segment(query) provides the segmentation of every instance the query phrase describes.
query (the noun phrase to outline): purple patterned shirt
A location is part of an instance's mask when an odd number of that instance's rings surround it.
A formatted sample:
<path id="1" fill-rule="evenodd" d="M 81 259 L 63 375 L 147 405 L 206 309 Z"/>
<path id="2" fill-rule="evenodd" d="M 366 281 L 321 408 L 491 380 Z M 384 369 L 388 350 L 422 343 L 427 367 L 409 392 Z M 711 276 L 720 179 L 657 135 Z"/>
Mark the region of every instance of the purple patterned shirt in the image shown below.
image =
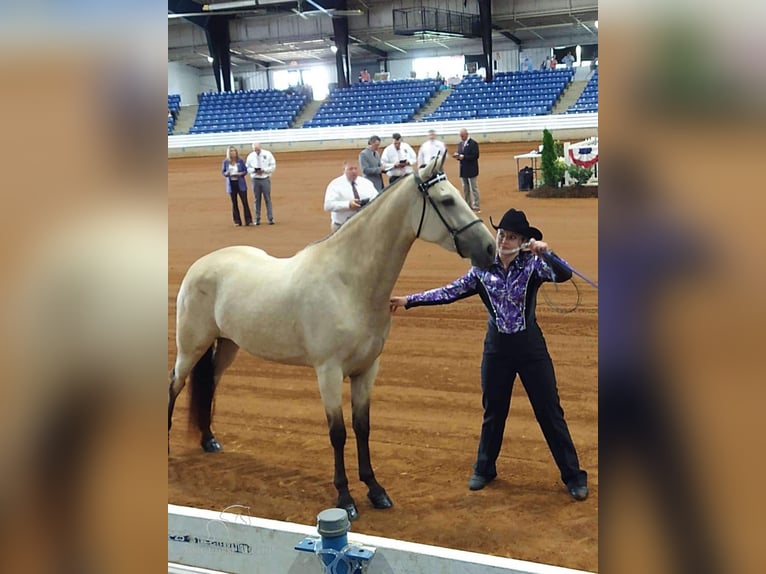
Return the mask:
<path id="1" fill-rule="evenodd" d="M 425 305 L 447 304 L 476 294 L 480 295 L 490 314 L 490 319 L 501 333 L 511 334 L 526 330 L 528 325 L 536 322 L 535 311 L 536 293 L 542 283 L 548 281 L 562 282 L 571 278 L 571 272 L 529 252 L 521 252 L 511 263 L 506 272 L 497 256 L 494 263 L 487 269 L 471 267 L 465 275 L 442 287 L 407 296 L 406 308 Z"/>

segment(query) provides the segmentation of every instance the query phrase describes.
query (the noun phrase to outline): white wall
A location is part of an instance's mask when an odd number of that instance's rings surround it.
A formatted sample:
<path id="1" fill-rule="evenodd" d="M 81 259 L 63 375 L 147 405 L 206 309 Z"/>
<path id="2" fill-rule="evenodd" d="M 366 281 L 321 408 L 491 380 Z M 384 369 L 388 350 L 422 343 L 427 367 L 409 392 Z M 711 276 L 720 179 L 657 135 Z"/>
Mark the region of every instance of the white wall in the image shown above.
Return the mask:
<path id="1" fill-rule="evenodd" d="M 546 56 L 550 56 L 552 47 L 547 47 L 526 49 L 521 51 L 520 57 L 521 61 L 526 56 L 530 58 L 534 70 L 539 70 L 542 63 L 545 60 Z"/>
<path id="2" fill-rule="evenodd" d="M 242 78 L 242 90 L 265 90 L 270 88 L 270 79 L 267 75 L 271 72 L 265 70 L 261 71 L 256 71 L 241 73 L 237 73 L 236 76 Z"/>
<path id="3" fill-rule="evenodd" d="M 389 60 L 388 67 L 391 79 L 403 79 L 410 78 L 410 73 L 412 70 L 412 66 L 411 59 L 407 58 L 406 59 L 396 60 Z"/>
<path id="4" fill-rule="evenodd" d="M 519 71 L 519 54 L 518 50 L 502 50 L 502 51 L 493 51 L 493 59 L 497 64 L 497 69 L 493 72 L 502 72 Z"/>
<path id="5" fill-rule="evenodd" d="M 213 73 L 212 66 L 202 69 L 173 62 L 168 62 L 168 94 L 174 94 L 176 93 L 181 95 L 181 106 L 198 105 L 197 95 L 203 92 L 217 92 L 217 87 Z"/>
<path id="6" fill-rule="evenodd" d="M 202 91 L 198 69 L 194 67 L 174 62 L 168 62 L 168 94 L 181 94 L 181 106 L 193 105 L 197 105 L 197 94 Z M 211 80 L 213 79 L 211 72 Z"/>
<path id="7" fill-rule="evenodd" d="M 200 87 L 199 92 L 217 92 L 218 90 L 212 70 L 211 66 L 209 70 L 202 70 L 200 77 Z M 195 102 L 196 104 L 196 97 Z"/>

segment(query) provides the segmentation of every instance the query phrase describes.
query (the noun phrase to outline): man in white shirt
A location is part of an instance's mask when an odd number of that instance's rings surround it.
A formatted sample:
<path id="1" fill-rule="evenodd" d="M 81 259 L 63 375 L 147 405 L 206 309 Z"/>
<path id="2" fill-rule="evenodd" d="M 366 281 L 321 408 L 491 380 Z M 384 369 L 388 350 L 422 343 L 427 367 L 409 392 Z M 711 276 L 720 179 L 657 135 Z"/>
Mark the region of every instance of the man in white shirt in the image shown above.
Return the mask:
<path id="1" fill-rule="evenodd" d="M 443 157 L 447 154 L 446 146 L 443 142 L 437 139 L 436 132 L 433 128 L 428 131 L 428 138 L 421 146 L 418 152 L 417 161 L 417 166 L 422 167 L 429 163 L 431 159 L 439 155 Z"/>
<path id="2" fill-rule="evenodd" d="M 253 186 L 256 220 L 255 225 L 260 225 L 261 215 L 261 197 L 265 200 L 269 225 L 273 225 L 274 223 L 270 193 L 270 177 L 276 167 L 276 162 L 272 153 L 262 148 L 260 143 L 256 142 L 252 144 L 252 152 L 247 156 L 246 163 L 247 170 L 251 177 Z"/>
<path id="3" fill-rule="evenodd" d="M 372 199 L 378 195 L 378 191 L 370 180 L 358 176 L 358 165 L 356 161 L 348 160 L 344 164 L 344 173 L 330 182 L 327 187 L 324 202 L 324 210 L 331 212 L 331 231 L 335 232 L 352 216 Z"/>
<path id="4" fill-rule="evenodd" d="M 395 132 L 392 137 L 393 142 L 386 147 L 381 157 L 381 164 L 384 172 L 388 173 L 389 179 L 389 185 L 393 183 L 398 179 L 413 172 L 413 166 L 417 161 L 417 157 L 411 146 L 405 142 L 401 142 L 401 135 Z"/>

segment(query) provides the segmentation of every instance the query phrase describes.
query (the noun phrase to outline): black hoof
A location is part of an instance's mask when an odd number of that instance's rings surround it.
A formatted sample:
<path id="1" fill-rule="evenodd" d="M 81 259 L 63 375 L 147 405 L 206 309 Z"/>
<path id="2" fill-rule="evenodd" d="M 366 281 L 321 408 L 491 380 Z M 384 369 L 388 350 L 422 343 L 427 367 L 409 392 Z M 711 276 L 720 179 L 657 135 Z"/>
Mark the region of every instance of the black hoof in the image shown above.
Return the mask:
<path id="1" fill-rule="evenodd" d="M 368 493 L 368 498 L 371 502 L 374 508 L 379 509 L 386 509 L 390 508 L 394 505 L 392 501 L 384 490 L 376 494 Z"/>
<path id="2" fill-rule="evenodd" d="M 358 517 L 358 511 L 355 504 L 353 503 L 343 506 L 337 506 L 340 508 L 344 509 L 347 513 L 349 520 L 352 521 L 356 520 Z"/>
<path id="3" fill-rule="evenodd" d="M 214 436 L 211 437 L 202 441 L 201 445 L 204 451 L 210 453 L 219 452 L 223 449 Z"/>

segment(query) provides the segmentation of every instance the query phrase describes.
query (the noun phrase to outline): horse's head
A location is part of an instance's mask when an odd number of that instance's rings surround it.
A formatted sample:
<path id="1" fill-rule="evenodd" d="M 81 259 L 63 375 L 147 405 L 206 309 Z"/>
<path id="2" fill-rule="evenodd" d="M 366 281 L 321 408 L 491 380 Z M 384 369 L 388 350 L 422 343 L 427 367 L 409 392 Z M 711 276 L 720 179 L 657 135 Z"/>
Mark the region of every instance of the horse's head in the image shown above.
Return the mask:
<path id="1" fill-rule="evenodd" d="M 415 223 L 418 237 L 431 242 L 436 243 L 451 251 L 456 251 L 462 258 L 470 258 L 473 265 L 484 268 L 488 267 L 494 260 L 496 247 L 494 237 L 466 203 L 458 190 L 450 184 L 442 170 L 446 155 L 439 155 L 413 175 L 423 199 L 423 208 Z"/>

